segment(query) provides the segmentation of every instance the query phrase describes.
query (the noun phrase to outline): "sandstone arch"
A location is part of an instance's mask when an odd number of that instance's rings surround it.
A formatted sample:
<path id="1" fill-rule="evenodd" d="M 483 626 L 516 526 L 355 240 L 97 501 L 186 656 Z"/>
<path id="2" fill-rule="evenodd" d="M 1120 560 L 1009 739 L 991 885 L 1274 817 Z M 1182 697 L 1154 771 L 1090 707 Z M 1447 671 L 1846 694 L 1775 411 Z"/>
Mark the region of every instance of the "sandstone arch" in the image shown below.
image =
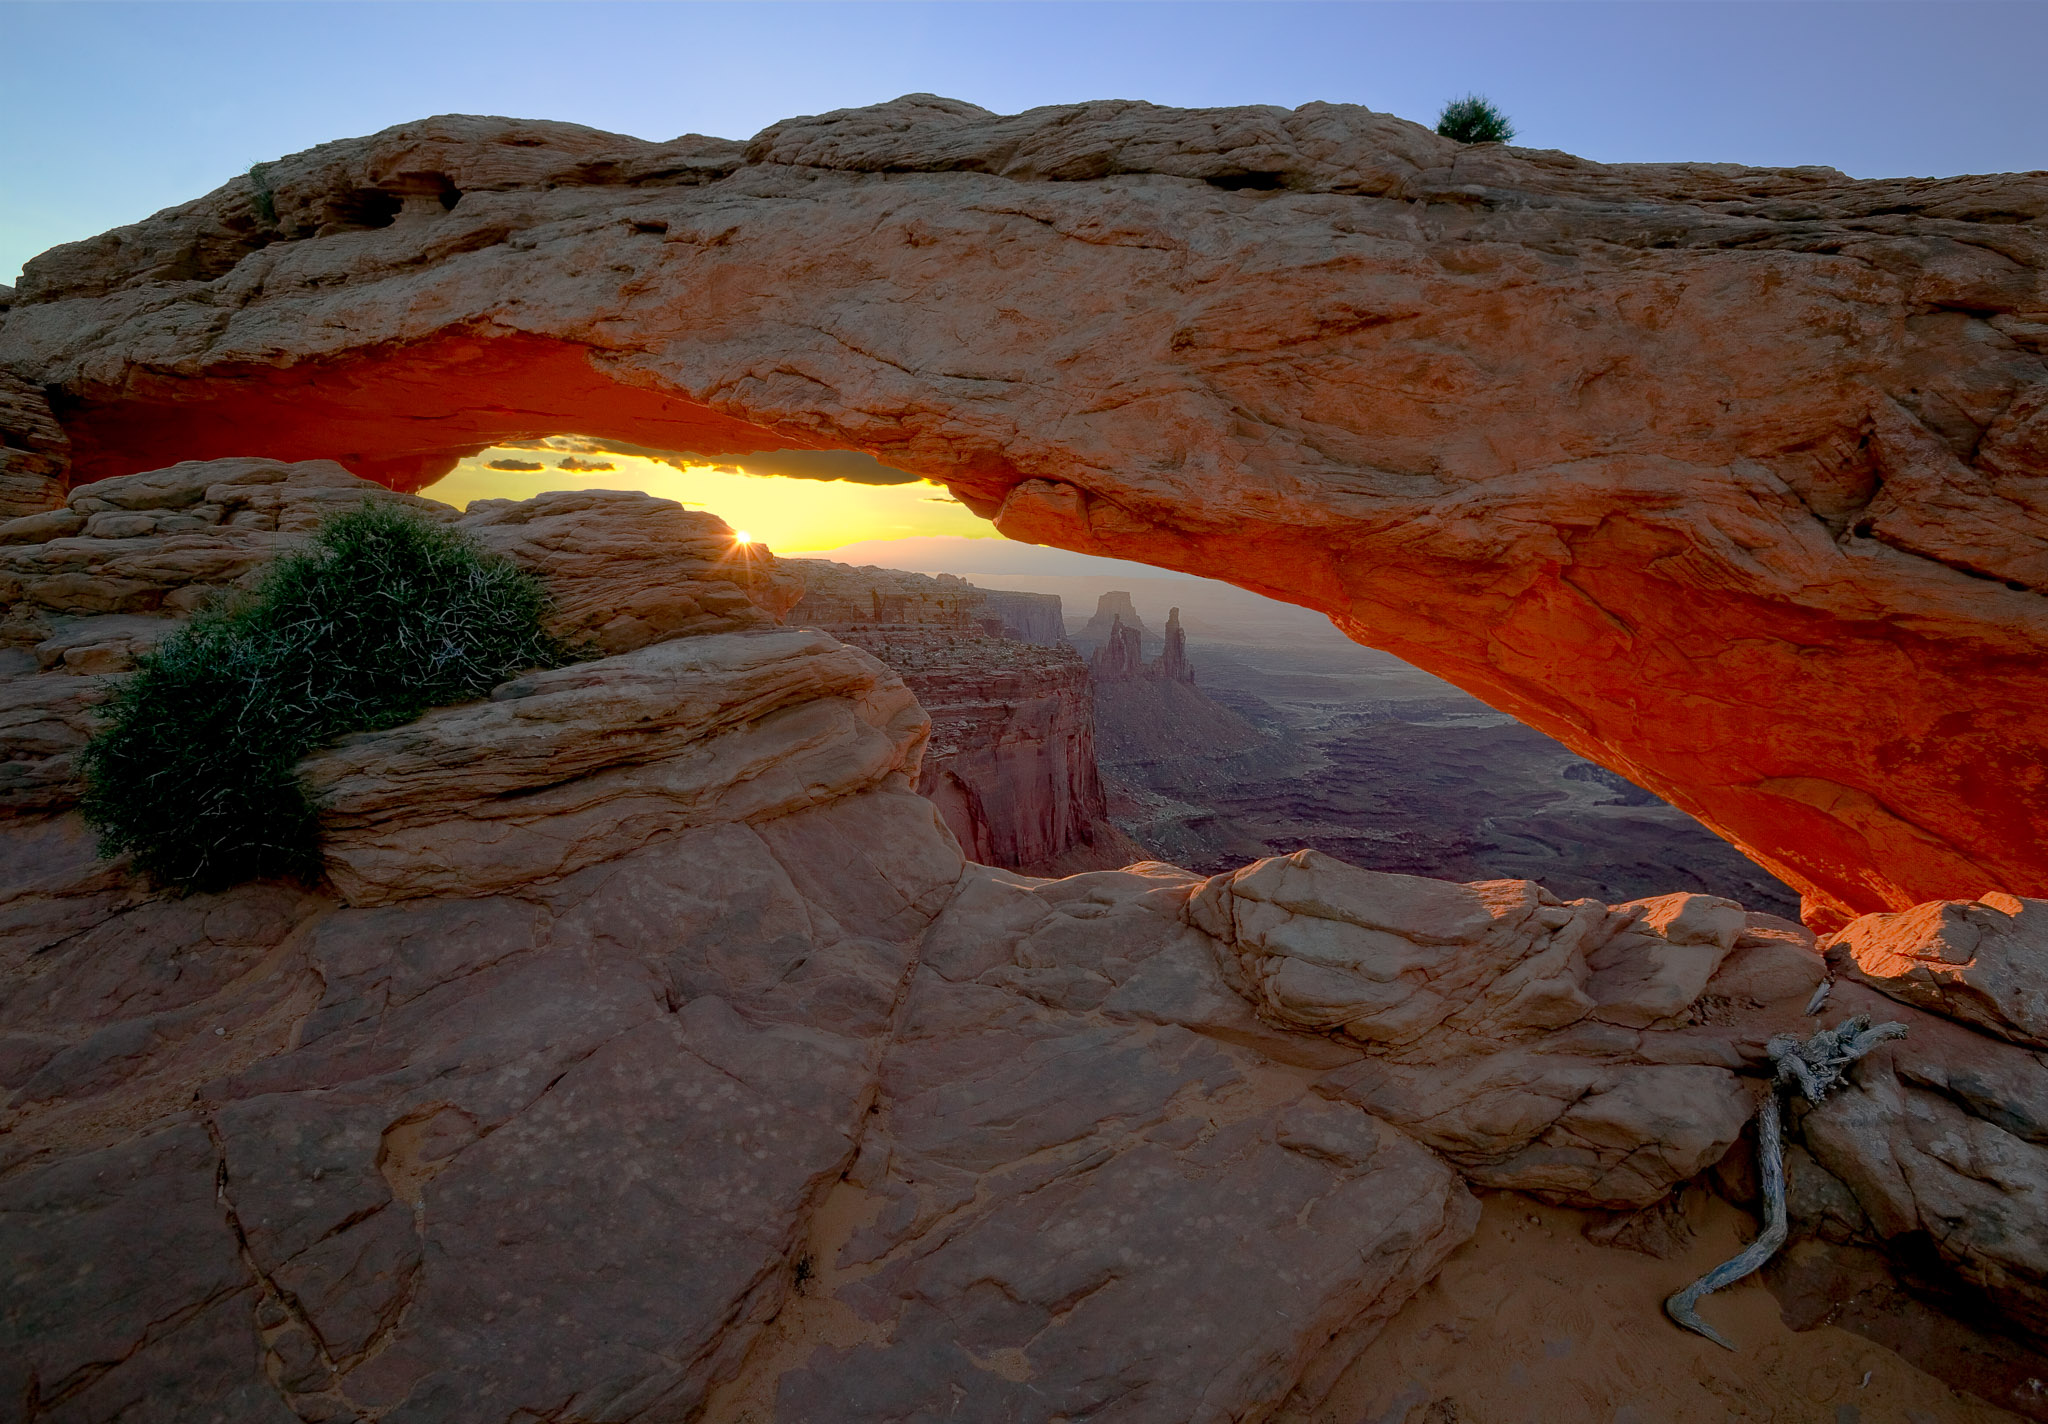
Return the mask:
<path id="1" fill-rule="evenodd" d="M 1181 111 L 1115 102 L 1003 115 L 915 95 L 881 107 L 785 121 L 744 144 L 691 136 L 659 145 L 560 124 L 454 117 L 286 157 L 181 208 L 35 260 L 0 327 L 0 369 L 46 391 L 71 444 L 74 480 L 214 455 L 326 456 L 405 488 L 494 439 L 573 430 L 722 455 L 784 447 L 855 447 L 943 481 L 1011 536 L 1213 575 L 1328 612 L 1351 634 L 1443 675 L 1687 808 L 1804 892 L 1815 921 L 1995 888 L 2048 896 L 2048 599 L 2048 174 L 1856 183 L 1831 170 L 1593 164 L 1554 152 L 1454 145 L 1408 123 L 1348 106 Z"/>

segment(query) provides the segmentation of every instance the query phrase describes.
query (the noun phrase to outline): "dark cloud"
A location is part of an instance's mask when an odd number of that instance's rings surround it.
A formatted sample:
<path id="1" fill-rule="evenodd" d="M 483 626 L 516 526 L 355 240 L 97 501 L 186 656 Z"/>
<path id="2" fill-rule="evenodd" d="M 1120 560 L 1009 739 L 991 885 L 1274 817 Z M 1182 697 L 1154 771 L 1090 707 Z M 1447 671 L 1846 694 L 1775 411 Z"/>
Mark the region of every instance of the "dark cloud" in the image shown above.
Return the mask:
<path id="1" fill-rule="evenodd" d="M 579 455 L 606 454 L 640 457 L 680 468 L 687 465 L 710 465 L 719 469 L 755 475 L 849 482 L 879 486 L 914 483 L 923 477 L 886 465 L 867 453 L 850 451 L 782 450 L 736 456 L 728 454 L 709 455 L 693 452 L 668 450 L 600 437 L 558 436 L 542 441 L 505 442 L 508 447 L 572 452 Z"/>
<path id="2" fill-rule="evenodd" d="M 543 463 L 511 459 L 501 459 L 488 462 L 487 468 L 502 471 L 525 472 L 539 471 L 545 468 Z"/>
<path id="3" fill-rule="evenodd" d="M 571 456 L 558 462 L 558 469 L 570 472 L 597 472 L 614 470 L 615 466 L 611 461 L 593 461 Z"/>

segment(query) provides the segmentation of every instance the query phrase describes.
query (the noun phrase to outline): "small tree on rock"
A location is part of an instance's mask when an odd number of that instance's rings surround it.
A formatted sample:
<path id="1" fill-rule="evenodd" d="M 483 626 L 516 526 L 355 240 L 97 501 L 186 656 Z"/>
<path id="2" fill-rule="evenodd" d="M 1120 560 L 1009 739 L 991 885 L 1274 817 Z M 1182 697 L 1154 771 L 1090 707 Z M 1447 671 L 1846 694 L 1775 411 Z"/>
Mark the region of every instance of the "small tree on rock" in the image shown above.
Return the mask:
<path id="1" fill-rule="evenodd" d="M 1511 142 L 1515 135 L 1515 128 L 1503 112 L 1486 99 L 1475 95 L 1468 95 L 1446 103 L 1435 128 L 1438 134 L 1462 143 Z"/>

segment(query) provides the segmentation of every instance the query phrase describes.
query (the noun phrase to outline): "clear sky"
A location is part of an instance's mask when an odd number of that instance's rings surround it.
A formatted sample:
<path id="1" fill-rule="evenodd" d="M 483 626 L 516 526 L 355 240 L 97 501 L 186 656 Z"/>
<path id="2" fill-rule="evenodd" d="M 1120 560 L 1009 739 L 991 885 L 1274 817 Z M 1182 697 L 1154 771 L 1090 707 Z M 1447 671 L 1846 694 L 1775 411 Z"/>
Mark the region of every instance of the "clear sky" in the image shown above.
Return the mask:
<path id="1" fill-rule="evenodd" d="M 26 257 L 201 194 L 259 160 L 438 112 L 473 112 L 565 119 L 657 140 L 690 131 L 745 138 L 776 119 L 931 90 L 1003 111 L 1111 96 L 1190 106 L 1344 100 L 1431 123 L 1445 99 L 1476 90 L 1506 108 L 1527 143 L 1605 160 L 1693 159 L 1767 164 L 1828 163 L 1859 177 L 2048 168 L 2042 69 L 2048 54 L 2048 3 L 1662 3 L 1140 3 L 513 3 L 378 3 L 0 2 L 0 282 L 10 282 Z"/>

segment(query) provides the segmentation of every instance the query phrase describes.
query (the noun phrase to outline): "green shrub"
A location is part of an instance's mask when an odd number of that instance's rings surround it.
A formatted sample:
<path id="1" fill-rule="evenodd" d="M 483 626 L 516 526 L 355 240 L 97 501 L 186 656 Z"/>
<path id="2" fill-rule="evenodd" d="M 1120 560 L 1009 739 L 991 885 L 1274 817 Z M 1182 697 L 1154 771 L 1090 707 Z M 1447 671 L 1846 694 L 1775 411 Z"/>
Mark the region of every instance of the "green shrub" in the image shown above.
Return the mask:
<path id="1" fill-rule="evenodd" d="M 267 225 L 274 227 L 278 220 L 275 204 L 275 195 L 268 178 L 269 164 L 259 162 L 252 165 L 248 171 L 248 177 L 252 186 L 252 204 L 259 218 Z"/>
<path id="2" fill-rule="evenodd" d="M 254 593 L 214 605 L 139 660 L 138 671 L 118 685 L 83 756 L 85 815 L 99 834 L 102 855 L 133 853 L 138 869 L 184 889 L 216 889 L 253 877 L 318 875 L 317 815 L 294 769 L 305 753 L 338 735 L 404 723 L 431 707 L 478 697 L 516 671 L 568 662 L 570 652 L 543 629 L 548 597 L 538 580 L 458 532 L 391 502 L 370 502 L 323 523 L 309 549 L 276 560 Z"/>
<path id="3" fill-rule="evenodd" d="M 1484 98 L 1468 95 L 1445 104 L 1436 126 L 1436 133 L 1462 143 L 1511 142 L 1515 135 L 1515 129 L 1504 113 Z"/>

